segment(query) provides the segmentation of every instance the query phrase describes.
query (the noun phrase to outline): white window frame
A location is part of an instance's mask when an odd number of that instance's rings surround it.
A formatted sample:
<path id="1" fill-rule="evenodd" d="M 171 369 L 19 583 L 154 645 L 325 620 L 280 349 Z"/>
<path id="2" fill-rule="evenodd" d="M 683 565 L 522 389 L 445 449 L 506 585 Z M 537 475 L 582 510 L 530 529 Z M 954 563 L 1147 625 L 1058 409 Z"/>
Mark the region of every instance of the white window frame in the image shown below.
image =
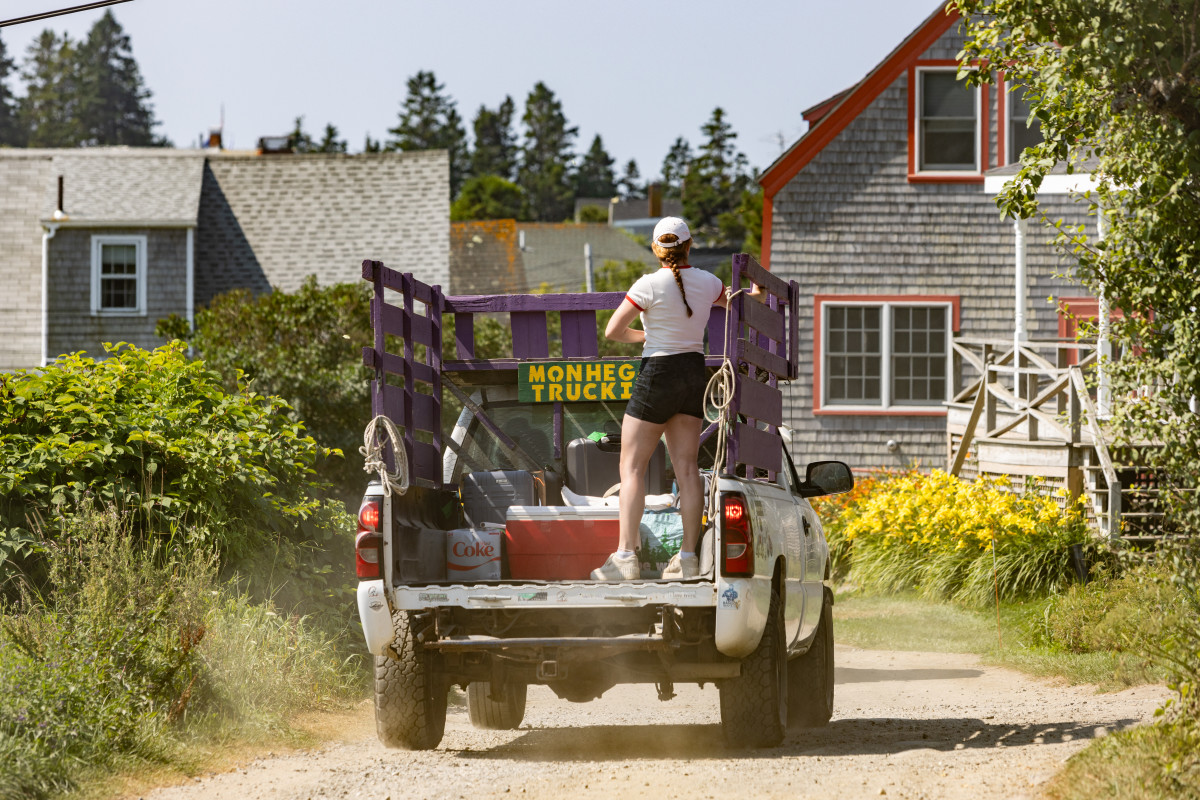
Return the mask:
<path id="1" fill-rule="evenodd" d="M 950 400 L 952 389 L 950 385 L 954 312 L 953 302 L 916 299 L 912 301 L 890 300 L 822 300 L 821 305 L 821 362 L 820 409 L 842 412 L 886 412 L 903 413 L 935 411 L 945 411 L 944 403 Z M 892 312 L 895 307 L 907 307 L 944 308 L 946 316 L 945 361 L 945 396 L 935 404 L 925 405 L 908 403 L 892 404 L 892 360 L 893 352 L 892 329 Z M 829 317 L 828 310 L 832 307 L 879 307 L 881 311 L 880 323 L 881 327 L 880 338 L 881 349 L 880 388 L 881 398 L 878 404 L 829 403 Z"/>
<path id="2" fill-rule="evenodd" d="M 923 74 L 933 72 L 946 72 L 957 73 L 959 67 L 929 66 L 917 66 L 914 73 L 915 77 L 913 119 L 913 134 L 914 159 L 913 168 L 916 174 L 935 176 L 962 176 L 981 175 L 982 156 L 981 127 L 982 120 L 981 93 L 978 87 L 972 87 L 968 90 L 973 93 L 974 107 L 974 165 L 973 169 L 947 170 L 925 170 L 921 168 L 922 152 L 921 126 L 923 103 Z"/>
<path id="3" fill-rule="evenodd" d="M 146 294 L 147 256 L 147 237 L 143 235 L 92 235 L 91 240 L 91 313 L 96 316 L 145 316 L 147 312 Z M 102 291 L 101 258 L 102 250 L 104 245 L 134 245 L 136 252 L 136 292 L 137 308 L 105 309 L 101 307 Z"/>

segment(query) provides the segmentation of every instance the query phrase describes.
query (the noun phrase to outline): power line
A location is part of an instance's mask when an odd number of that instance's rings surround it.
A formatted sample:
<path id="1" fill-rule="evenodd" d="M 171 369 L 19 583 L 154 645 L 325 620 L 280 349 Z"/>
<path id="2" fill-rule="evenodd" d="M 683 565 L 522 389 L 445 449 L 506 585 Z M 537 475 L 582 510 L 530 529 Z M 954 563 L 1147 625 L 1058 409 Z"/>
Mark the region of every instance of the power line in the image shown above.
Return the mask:
<path id="1" fill-rule="evenodd" d="M 91 10 L 121 3 L 130 2 L 130 0 L 99 0 L 97 1 L 54 11 L 43 12 L 13 19 L 0 21 L 0 28 L 47 19 L 54 17 L 78 12 Z"/>

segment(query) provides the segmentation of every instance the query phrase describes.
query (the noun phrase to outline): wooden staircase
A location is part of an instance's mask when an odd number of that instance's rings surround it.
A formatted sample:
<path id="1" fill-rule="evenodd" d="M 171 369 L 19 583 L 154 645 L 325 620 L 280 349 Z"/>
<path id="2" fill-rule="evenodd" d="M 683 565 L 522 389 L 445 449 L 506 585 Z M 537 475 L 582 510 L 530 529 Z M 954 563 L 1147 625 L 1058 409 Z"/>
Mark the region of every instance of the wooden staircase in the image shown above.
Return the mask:
<path id="1" fill-rule="evenodd" d="M 953 384 L 967 386 L 947 404 L 947 471 L 969 478 L 1010 476 L 1015 486 L 1050 494 L 1065 488 L 1064 505 L 1086 495 L 1089 514 L 1102 536 L 1131 543 L 1153 541 L 1165 535 L 1158 477 L 1145 465 L 1153 444 L 1114 448 L 1086 379 L 1097 367 L 1094 345 L 1053 341 L 1012 343 L 966 338 L 954 340 Z"/>

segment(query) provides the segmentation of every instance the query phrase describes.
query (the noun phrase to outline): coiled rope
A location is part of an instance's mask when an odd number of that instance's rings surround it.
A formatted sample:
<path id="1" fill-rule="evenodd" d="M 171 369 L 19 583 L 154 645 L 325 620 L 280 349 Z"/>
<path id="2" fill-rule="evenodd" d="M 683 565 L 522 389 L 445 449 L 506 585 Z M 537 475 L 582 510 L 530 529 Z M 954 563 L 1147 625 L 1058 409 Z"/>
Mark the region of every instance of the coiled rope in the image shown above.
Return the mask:
<path id="1" fill-rule="evenodd" d="M 728 412 L 732 403 L 736 384 L 736 371 L 730 358 L 731 347 L 734 343 L 731 308 L 732 300 L 746 290 L 740 289 L 735 292 L 726 287 L 726 313 L 724 329 L 724 345 L 721 365 L 711 377 L 705 389 L 705 419 L 711 423 L 718 423 L 717 439 L 711 479 L 708 486 L 706 513 L 709 520 L 715 519 L 717 512 L 718 481 L 717 476 L 726 456 L 727 438 L 733 427 Z M 710 416 L 709 405 L 715 409 L 715 416 Z"/>
<path id="2" fill-rule="evenodd" d="M 390 496 L 394 490 L 399 496 L 405 494 L 409 485 L 409 467 L 406 453 L 400 433 L 392 421 L 386 415 L 377 415 L 369 422 L 364 432 L 364 444 L 358 451 L 364 456 L 364 471 L 378 473 L 385 496 Z M 392 447 L 397 468 L 389 473 L 384 456 L 384 442 L 379 433 L 380 423 Z"/>

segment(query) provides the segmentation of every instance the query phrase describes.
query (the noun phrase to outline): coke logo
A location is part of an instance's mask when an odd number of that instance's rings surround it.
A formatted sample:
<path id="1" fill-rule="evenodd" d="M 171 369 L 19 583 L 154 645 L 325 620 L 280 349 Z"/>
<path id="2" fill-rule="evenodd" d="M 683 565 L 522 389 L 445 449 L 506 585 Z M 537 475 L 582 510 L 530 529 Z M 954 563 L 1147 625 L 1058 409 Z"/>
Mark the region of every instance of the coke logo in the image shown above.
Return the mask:
<path id="1" fill-rule="evenodd" d="M 492 558 L 495 554 L 493 545 L 479 542 L 471 543 L 459 542 L 455 542 L 452 547 L 452 552 L 455 557 L 478 558 Z"/>

